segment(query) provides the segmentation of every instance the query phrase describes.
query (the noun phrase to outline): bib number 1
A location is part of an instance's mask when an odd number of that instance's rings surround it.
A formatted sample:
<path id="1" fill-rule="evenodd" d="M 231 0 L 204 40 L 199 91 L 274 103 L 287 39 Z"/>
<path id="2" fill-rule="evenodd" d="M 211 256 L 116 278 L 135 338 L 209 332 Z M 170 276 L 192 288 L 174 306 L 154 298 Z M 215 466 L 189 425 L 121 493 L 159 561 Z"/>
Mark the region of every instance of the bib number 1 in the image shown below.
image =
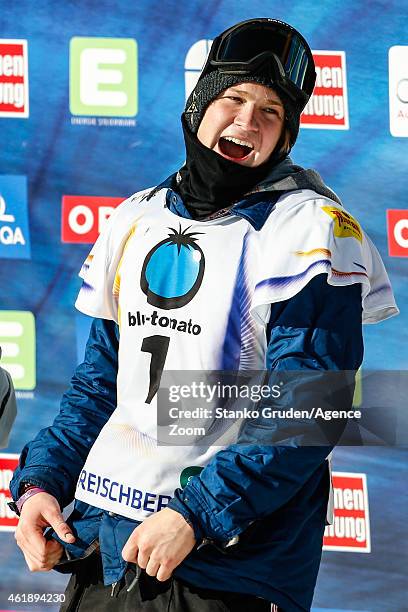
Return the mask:
<path id="1" fill-rule="evenodd" d="M 147 337 L 143 339 L 141 350 L 144 352 L 151 353 L 149 389 L 145 402 L 149 405 L 159 388 L 165 362 L 167 356 L 170 339 L 169 337 L 160 335 L 152 335 L 154 336 Z"/>

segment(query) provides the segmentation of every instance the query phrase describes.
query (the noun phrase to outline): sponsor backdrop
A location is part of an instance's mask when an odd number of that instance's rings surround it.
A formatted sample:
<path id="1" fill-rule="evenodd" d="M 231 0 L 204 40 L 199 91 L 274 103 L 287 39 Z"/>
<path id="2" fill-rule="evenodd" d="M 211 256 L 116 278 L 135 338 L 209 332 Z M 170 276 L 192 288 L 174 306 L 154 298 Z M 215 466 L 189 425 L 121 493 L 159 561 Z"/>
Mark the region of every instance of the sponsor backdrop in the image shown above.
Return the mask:
<path id="1" fill-rule="evenodd" d="M 407 157 L 408 133 L 408 38 L 406 28 L 407 4 L 343 0 L 277 2 L 270 0 L 245 2 L 204 0 L 158 3 L 151 0 L 50 3 L 23 1 L 2 6 L 0 14 L 0 274 L 1 278 L 0 343 L 3 348 L 2 364 L 12 373 L 19 399 L 19 411 L 9 444 L 0 458 L 0 608 L 11 610 L 54 610 L 57 602 L 51 596 L 62 592 L 67 579 L 57 574 L 30 574 L 12 536 L 17 521 L 6 506 L 9 480 L 24 442 L 52 420 L 70 376 L 83 351 L 90 320 L 74 311 L 73 304 L 79 287 L 78 270 L 114 207 L 132 193 L 162 180 L 183 163 L 184 150 L 179 118 L 186 96 L 195 83 L 213 36 L 233 23 L 253 16 L 269 16 L 289 21 L 305 35 L 314 50 L 318 75 L 315 91 L 303 114 L 299 139 L 293 158 L 299 164 L 317 169 L 371 236 L 384 258 L 402 315 L 365 331 L 365 369 L 406 369 L 408 365 L 407 263 L 408 251 Z M 326 529 L 323 562 L 314 601 L 314 610 L 363 611 L 407 609 L 402 587 L 406 563 L 403 534 L 407 509 L 405 450 L 400 448 L 338 448 L 334 454 L 335 525 Z M 47 601 L 37 601 L 33 595 L 51 594 Z"/>

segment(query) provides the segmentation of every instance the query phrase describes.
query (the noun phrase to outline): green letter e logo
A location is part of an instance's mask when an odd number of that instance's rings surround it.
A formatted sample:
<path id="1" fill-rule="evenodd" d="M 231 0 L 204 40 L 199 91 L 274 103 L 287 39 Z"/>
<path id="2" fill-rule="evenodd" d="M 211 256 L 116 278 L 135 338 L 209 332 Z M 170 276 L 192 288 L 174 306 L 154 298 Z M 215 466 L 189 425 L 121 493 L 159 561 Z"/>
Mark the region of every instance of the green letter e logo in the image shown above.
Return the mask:
<path id="1" fill-rule="evenodd" d="M 70 42 L 70 111 L 74 115 L 129 117 L 137 115 L 137 40 L 124 38 L 73 37 Z"/>

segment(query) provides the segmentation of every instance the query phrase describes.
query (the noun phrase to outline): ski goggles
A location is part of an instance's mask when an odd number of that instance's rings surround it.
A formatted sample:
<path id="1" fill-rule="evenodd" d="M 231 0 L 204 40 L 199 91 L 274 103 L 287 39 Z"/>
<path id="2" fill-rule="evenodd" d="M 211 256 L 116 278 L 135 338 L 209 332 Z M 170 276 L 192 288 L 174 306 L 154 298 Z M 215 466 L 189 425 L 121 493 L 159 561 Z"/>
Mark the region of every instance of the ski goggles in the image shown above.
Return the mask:
<path id="1" fill-rule="evenodd" d="M 316 78 L 315 67 L 312 53 L 309 46 L 301 34 L 288 24 L 274 19 L 260 18 L 242 22 L 230 28 L 214 39 L 210 52 L 200 78 L 215 70 L 226 74 L 247 75 L 253 75 L 259 72 L 269 71 L 272 82 L 278 86 L 303 108 L 312 94 Z"/>

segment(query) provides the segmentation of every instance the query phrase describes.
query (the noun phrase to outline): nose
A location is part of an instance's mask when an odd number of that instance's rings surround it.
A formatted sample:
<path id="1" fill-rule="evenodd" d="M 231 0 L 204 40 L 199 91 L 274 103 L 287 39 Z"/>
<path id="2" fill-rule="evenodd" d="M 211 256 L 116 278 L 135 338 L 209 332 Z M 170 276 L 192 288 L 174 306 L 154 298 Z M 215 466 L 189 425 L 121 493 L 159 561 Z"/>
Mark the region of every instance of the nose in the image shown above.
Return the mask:
<path id="1" fill-rule="evenodd" d="M 239 109 L 235 117 L 234 123 L 240 127 L 247 130 L 252 131 L 258 131 L 258 125 L 256 111 L 256 105 L 248 101 L 239 107 Z"/>

